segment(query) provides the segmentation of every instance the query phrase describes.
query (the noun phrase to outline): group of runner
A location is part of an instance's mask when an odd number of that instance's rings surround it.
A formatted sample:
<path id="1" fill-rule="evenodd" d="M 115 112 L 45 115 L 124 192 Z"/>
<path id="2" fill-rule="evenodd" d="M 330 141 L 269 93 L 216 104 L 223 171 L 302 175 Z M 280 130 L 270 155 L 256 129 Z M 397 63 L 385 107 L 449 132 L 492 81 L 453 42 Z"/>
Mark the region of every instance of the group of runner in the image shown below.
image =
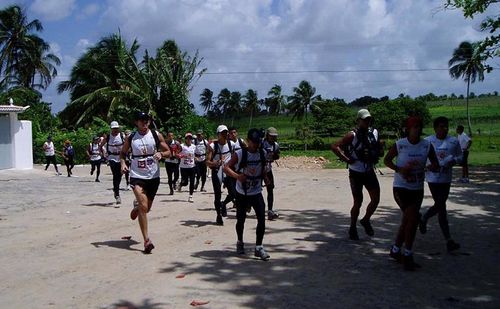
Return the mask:
<path id="1" fill-rule="evenodd" d="M 201 191 L 205 191 L 207 169 L 211 174 L 217 225 L 224 225 L 223 217 L 227 217 L 227 205 L 232 202 L 236 210 L 237 254 L 244 254 L 243 231 L 247 213 L 254 209 L 257 219 L 255 255 L 265 261 L 270 257 L 262 245 L 265 229 L 265 204 L 262 193 L 263 186 L 267 189 L 268 220 L 275 220 L 279 215 L 273 210 L 274 194 L 274 178 L 271 164 L 280 157 L 277 129 L 270 127 L 265 132 L 255 129 L 248 130 L 246 142 L 239 138 L 236 128 L 219 125 L 216 130 L 217 138 L 210 142 L 205 139 L 202 130 L 197 131 L 195 138 L 191 132 L 185 133 L 183 142 L 177 141 L 173 132 L 168 132 L 165 140 L 160 132 L 149 129 L 151 117 L 142 111 L 135 116 L 136 132 L 121 134 L 119 125 L 116 121 L 110 122 L 111 133 L 105 137 L 95 136 L 87 151 L 91 164 L 91 175 L 96 172 L 95 182 L 99 182 L 100 166 L 105 152 L 113 175 L 113 190 L 117 206 L 121 203 L 119 188 L 123 173 L 135 195 L 134 206 L 130 214 L 132 220 L 139 218 L 139 224 L 144 240 L 144 253 L 150 253 L 154 246 L 149 236 L 147 215 L 150 210 L 160 183 L 160 160 L 165 160 L 170 195 L 185 186 L 189 186 L 188 202 L 194 202 L 193 194 L 201 182 Z M 459 250 L 460 245 L 451 238 L 447 216 L 446 205 L 452 181 L 452 166 L 458 164 L 464 166 L 461 182 L 468 182 L 467 154 L 472 142 L 463 132 L 463 126 L 457 127 L 458 139 L 448 134 L 449 121 L 445 116 L 434 119 L 434 134 L 422 139 L 423 120 L 418 117 L 409 117 L 405 124 L 405 137 L 397 140 L 384 157 L 384 164 L 395 171 L 393 186 L 394 199 L 402 211 L 402 220 L 389 254 L 393 258 L 404 265 L 404 269 L 413 270 L 420 266 L 414 262 L 412 249 L 418 227 L 423 235 L 427 233 L 427 221 L 436 215 L 446 241 L 447 251 Z M 350 185 L 353 198 L 350 227 L 348 233 L 350 239 L 358 241 L 357 223 L 363 201 L 363 186 L 367 189 L 370 199 L 364 216 L 359 222 L 369 237 L 375 234 L 370 220 L 380 202 L 380 186 L 375 171 L 376 165 L 384 153 L 384 146 L 373 124 L 373 118 L 368 110 L 362 109 L 357 112 L 357 127 L 331 146 L 332 151 L 342 160 L 348 163 Z M 435 204 L 421 216 L 420 210 L 423 199 L 425 179 L 427 181 Z M 70 142 L 66 141 L 63 153 L 69 177 L 73 166 L 74 153 Z M 50 138 L 44 145 L 47 158 L 47 167 L 53 162 L 58 175 L 53 143 Z M 222 188 L 227 188 L 227 197 L 222 201 Z"/>
<path id="2" fill-rule="evenodd" d="M 471 145 L 471 139 L 460 135 L 464 132 L 462 125 L 457 128 L 458 138 L 448 135 L 449 129 L 449 120 L 445 117 L 437 117 L 433 124 L 435 134 L 422 139 L 423 120 L 419 117 L 412 116 L 407 119 L 404 127 L 405 137 L 398 140 L 388 151 L 384 159 L 385 165 L 395 171 L 393 186 L 393 194 L 395 200 L 402 212 L 402 220 L 396 235 L 395 242 L 390 249 L 389 255 L 397 261 L 403 264 L 405 270 L 414 270 L 420 266 L 414 262 L 412 249 L 417 229 L 424 235 L 427 231 L 427 221 L 434 216 L 438 214 L 438 221 L 446 242 L 447 251 L 453 251 L 459 249 L 460 245 L 451 238 L 447 216 L 446 204 L 452 181 L 452 165 L 462 164 L 464 172 L 461 182 L 468 182 L 467 159 L 466 155 Z M 353 205 L 351 209 L 351 221 L 348 233 L 350 239 L 355 240 L 359 239 L 356 227 L 363 199 L 363 186 L 367 189 L 370 199 L 364 216 L 359 222 L 368 236 L 374 236 L 374 230 L 369 220 L 376 210 L 380 200 L 380 187 L 375 171 L 376 164 L 384 154 L 383 143 L 379 138 L 377 130 L 372 127 L 373 119 L 369 111 L 365 109 L 360 109 L 357 114 L 357 127 L 348 133 L 340 140 L 332 145 L 332 151 L 342 160 L 348 163 L 350 185 L 353 198 Z M 424 195 L 424 181 L 427 181 L 434 203 L 422 216 L 420 210 Z"/>

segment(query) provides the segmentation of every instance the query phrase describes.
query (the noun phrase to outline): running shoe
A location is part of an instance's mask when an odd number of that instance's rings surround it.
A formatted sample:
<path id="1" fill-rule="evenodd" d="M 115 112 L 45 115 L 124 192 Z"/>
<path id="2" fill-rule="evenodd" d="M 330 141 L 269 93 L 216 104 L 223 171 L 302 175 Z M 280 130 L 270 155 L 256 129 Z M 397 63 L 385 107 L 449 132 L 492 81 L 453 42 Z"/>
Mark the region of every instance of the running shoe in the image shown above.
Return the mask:
<path id="1" fill-rule="evenodd" d="M 369 220 L 363 220 L 363 219 L 359 221 L 360 223 L 364 228 L 366 234 L 370 236 L 374 236 L 374 231 Z"/>
<path id="2" fill-rule="evenodd" d="M 137 218 L 139 211 L 139 206 L 137 201 L 135 199 L 133 202 L 133 208 L 130 214 L 130 218 L 133 220 L 135 220 Z"/>
<path id="3" fill-rule="evenodd" d="M 194 203 L 193 197 L 191 194 L 188 199 L 189 204 L 190 203 Z"/>
<path id="4" fill-rule="evenodd" d="M 60 176 L 63 174 L 59 172 L 56 172 L 55 174 L 56 176 Z"/>
<path id="5" fill-rule="evenodd" d="M 280 217 L 279 216 L 277 213 L 272 210 L 268 210 L 268 220 L 274 220 Z"/>
<path id="6" fill-rule="evenodd" d="M 217 215 L 216 222 L 217 225 L 223 226 L 224 224 L 223 220 L 221 215 Z"/>
<path id="7" fill-rule="evenodd" d="M 447 241 L 447 248 L 448 252 L 451 252 L 459 249 L 460 247 L 461 246 L 457 243 L 450 239 L 450 240 Z"/>
<path id="8" fill-rule="evenodd" d="M 94 171 L 95 170 L 91 170 L 90 173 L 91 177 L 93 175 Z"/>
<path id="9" fill-rule="evenodd" d="M 350 227 L 349 232 L 349 238 L 352 240 L 359 240 L 359 238 L 356 227 L 354 226 L 355 227 Z"/>
<path id="10" fill-rule="evenodd" d="M 256 257 L 258 257 L 262 260 L 265 261 L 269 260 L 270 256 L 265 250 L 263 247 L 264 246 L 256 246 L 254 253 L 255 258 Z"/>
<path id="11" fill-rule="evenodd" d="M 394 252 L 391 247 L 390 251 L 389 256 L 395 260 L 396 262 L 401 263 L 402 263 L 402 257 L 401 250 L 397 251 L 399 252 Z"/>
<path id="12" fill-rule="evenodd" d="M 117 205 L 121 204 L 121 197 L 119 196 L 115 196 L 116 202 Z"/>
<path id="13" fill-rule="evenodd" d="M 204 186 L 202 186 L 200 190 L 200 192 L 206 192 L 206 189 L 205 191 Z"/>
<path id="14" fill-rule="evenodd" d="M 142 251 L 146 254 L 150 254 L 153 249 L 155 248 L 153 244 L 150 239 L 147 239 L 145 243 L 144 244 L 144 251 Z"/>
<path id="15" fill-rule="evenodd" d="M 101 181 L 98 179 L 94 179 L 96 180 L 94 181 L 99 183 Z"/>
<path id="16" fill-rule="evenodd" d="M 237 241 L 236 248 L 236 252 L 241 255 L 245 254 L 244 243 L 240 241 Z"/>
<path id="17" fill-rule="evenodd" d="M 181 192 L 182 188 L 181 184 L 180 186 L 179 184 L 178 191 L 179 192 Z"/>
<path id="18" fill-rule="evenodd" d="M 172 189 L 170 189 L 169 195 L 174 195 L 174 190 Z"/>

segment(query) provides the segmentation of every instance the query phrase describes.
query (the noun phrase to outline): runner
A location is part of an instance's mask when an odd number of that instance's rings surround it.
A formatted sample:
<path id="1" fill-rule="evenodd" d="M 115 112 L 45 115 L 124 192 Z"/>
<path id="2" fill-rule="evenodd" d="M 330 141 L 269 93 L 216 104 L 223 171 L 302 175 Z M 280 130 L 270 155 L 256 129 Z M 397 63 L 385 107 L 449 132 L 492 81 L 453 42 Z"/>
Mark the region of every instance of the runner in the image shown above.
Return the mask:
<path id="1" fill-rule="evenodd" d="M 228 193 L 226 197 L 222 203 L 222 209 L 224 210 L 223 215 L 225 218 L 227 213 L 226 209 L 228 204 L 233 201 L 233 207 L 235 207 L 235 200 L 236 192 L 235 188 L 236 184 L 236 179 L 229 177 L 225 177 L 224 185 L 227 189 Z M 230 127 L 228 130 L 228 139 L 233 147 L 232 149 L 232 153 L 242 148 L 246 148 L 247 146 L 245 142 L 240 138 L 238 136 L 238 132 L 236 127 Z"/>
<path id="2" fill-rule="evenodd" d="M 72 173 L 72 169 L 74 168 L 74 158 L 75 152 L 74 154 L 74 149 L 69 140 L 66 140 L 64 144 L 63 150 L 61 154 L 62 154 L 67 171 L 68 177 L 71 177 Z"/>
<path id="3" fill-rule="evenodd" d="M 230 160 L 234 147 L 230 141 L 228 141 L 228 128 L 224 125 L 219 125 L 216 131 L 217 133 L 218 139 L 209 145 L 207 157 L 207 165 L 212 171 L 212 181 L 214 192 L 214 205 L 217 213 L 216 222 L 219 225 L 223 225 L 223 221 L 222 216 L 227 216 L 227 210 L 221 201 L 222 192 L 221 188 L 223 181 L 227 185 L 227 177 L 224 177 L 223 169 L 224 165 Z"/>
<path id="4" fill-rule="evenodd" d="M 176 188 L 176 184 L 178 180 L 179 176 L 179 159 L 177 155 L 180 151 L 180 144 L 175 140 L 175 136 L 173 132 L 168 132 L 166 142 L 169 147 L 170 151 L 170 155 L 165 160 L 165 167 L 167 172 L 168 180 L 170 191 L 169 195 L 173 195 Z"/>
<path id="5" fill-rule="evenodd" d="M 202 192 L 206 191 L 204 188 L 206 181 L 207 175 L 206 156 L 209 144 L 207 140 L 203 136 L 203 130 L 198 130 L 195 141 L 194 141 L 196 148 L 195 154 L 196 174 L 196 181 L 194 189 L 197 190 L 201 177 L 201 187 L 200 191 Z"/>
<path id="6" fill-rule="evenodd" d="M 398 140 L 389 150 L 384 160 L 385 165 L 395 171 L 393 189 L 394 198 L 402 212 L 402 219 L 394 245 L 390 248 L 390 256 L 399 262 L 402 261 L 405 270 L 413 271 L 419 265 L 414 262 L 412 249 L 419 220 L 419 212 L 424 195 L 424 172 L 428 158 L 431 163 L 428 167 L 432 170 L 438 170 L 439 166 L 433 146 L 429 141 L 421 138 L 423 123 L 421 118 L 417 117 L 409 117 L 406 122 L 406 127 L 407 137 Z M 401 254 L 403 243 L 405 247 L 403 254 Z M 397 157 L 395 165 L 392 160 Z"/>
<path id="7" fill-rule="evenodd" d="M 460 144 L 456 138 L 448 135 L 448 130 L 449 120 L 445 117 L 439 117 L 434 120 L 434 127 L 435 135 L 425 138 L 431 143 L 435 150 L 440 166 L 439 171 L 435 172 L 428 170 L 426 173 L 426 179 L 434 201 L 434 205 L 427 210 L 420 220 L 419 228 L 421 233 L 425 234 L 427 230 L 427 221 L 438 213 L 438 219 L 441 230 L 445 238 L 448 251 L 453 251 L 459 249 L 460 245 L 451 239 L 447 216 L 446 203 L 450 190 L 452 179 L 452 166 L 462 161 L 462 153 Z"/>
<path id="8" fill-rule="evenodd" d="M 135 125 L 138 130 L 131 134 L 129 138 L 125 140 L 124 144 L 121 150 L 121 168 L 123 173 L 127 172 L 128 168 L 125 161 L 128 152 L 131 148 L 132 154 L 132 163 L 130 169 L 131 180 L 130 180 L 136 200 L 133 208 L 130 214 L 131 219 L 134 220 L 138 217 L 139 224 L 144 241 L 144 253 L 149 254 L 155 248 L 149 237 L 148 230 L 148 226 L 147 213 L 151 210 L 152 204 L 160 183 L 160 168 L 159 161 L 162 157 L 166 157 L 170 156 L 170 151 L 162 135 L 155 131 L 149 130 L 150 116 L 143 112 L 139 112 L 135 118 Z"/>
<path id="9" fill-rule="evenodd" d="M 273 127 L 269 127 L 266 131 L 266 136 L 263 142 L 263 146 L 262 146 L 266 153 L 266 158 L 268 165 L 267 178 L 269 179 L 269 183 L 266 186 L 267 191 L 268 213 L 268 220 L 274 220 L 279 217 L 278 213 L 273 210 L 274 200 L 274 190 L 275 186 L 274 177 L 272 170 L 272 163 L 280 158 L 280 152 L 279 145 L 277 142 L 278 131 Z"/>
<path id="10" fill-rule="evenodd" d="M 236 249 L 238 254 L 245 254 L 243 238 L 244 225 L 246 218 L 247 208 L 253 207 L 257 217 L 256 240 L 254 255 L 263 260 L 267 261 L 270 257 L 262 245 L 265 229 L 265 205 L 262 193 L 262 181 L 268 182 L 266 171 L 268 167 L 264 150 L 260 148 L 262 137 L 259 130 L 251 128 L 248 132 L 248 147 L 237 151 L 233 154 L 230 160 L 224 167 L 224 171 L 228 176 L 237 180 L 236 185 L 236 192 L 237 224 L 236 222 L 237 242 Z"/>
<path id="11" fill-rule="evenodd" d="M 365 233 L 371 237 L 375 234 L 370 222 L 370 218 L 377 209 L 380 199 L 380 186 L 374 168 L 380 157 L 383 156 L 383 148 L 380 143 L 377 130 L 371 127 L 373 119 L 368 110 L 364 109 L 360 109 L 357 114 L 357 127 L 353 130 L 349 132 L 341 139 L 332 145 L 332 150 L 340 159 L 348 164 L 350 185 L 353 198 L 353 205 L 350 212 L 351 217 L 348 235 L 351 240 L 359 240 L 356 224 L 363 201 L 363 186 L 367 189 L 370 197 L 370 201 L 367 207 L 364 217 L 360 220 L 360 224 L 364 227 Z"/>
<path id="12" fill-rule="evenodd" d="M 91 168 L 90 175 L 93 175 L 95 170 L 96 171 L 96 175 L 95 182 L 100 182 L 99 178 L 100 174 L 100 167 L 102 162 L 103 152 L 102 154 L 102 149 L 100 146 L 100 137 L 98 136 L 94 136 L 92 143 L 91 142 L 87 148 L 87 155 L 89 159 L 91 164 Z"/>
<path id="13" fill-rule="evenodd" d="M 462 178 L 458 181 L 464 183 L 469 183 L 469 173 L 468 164 L 469 150 L 471 146 L 472 142 L 471 138 L 464 132 L 464 127 L 463 125 L 459 125 L 456 129 L 457 136 L 463 155 L 462 164 Z"/>
<path id="14" fill-rule="evenodd" d="M 56 171 L 56 175 L 62 175 L 58 170 L 55 153 L 56 153 L 54 144 L 51 136 L 48 136 L 46 141 L 43 145 L 46 161 L 45 171 L 46 171 L 51 163 L 53 164 Z"/>
<path id="15" fill-rule="evenodd" d="M 181 192 L 182 186 L 187 186 L 189 181 L 189 195 L 188 202 L 193 203 L 193 196 L 195 177 L 195 156 L 196 146 L 192 144 L 193 135 L 190 131 L 185 134 L 185 143 L 181 145 L 181 150 L 178 155 L 180 162 L 181 181 L 179 185 L 179 192 Z"/>
<path id="16" fill-rule="evenodd" d="M 121 205 L 120 189 L 120 185 L 122 177 L 120 159 L 121 148 L 122 148 L 124 143 L 125 137 L 121 131 L 120 133 L 120 127 L 117 121 L 112 121 L 110 125 L 111 130 L 110 134 L 106 134 L 106 139 L 102 140 L 100 145 L 102 149 L 106 149 L 107 161 L 110 167 L 113 177 L 113 187 L 114 197 L 116 201 L 116 205 Z"/>

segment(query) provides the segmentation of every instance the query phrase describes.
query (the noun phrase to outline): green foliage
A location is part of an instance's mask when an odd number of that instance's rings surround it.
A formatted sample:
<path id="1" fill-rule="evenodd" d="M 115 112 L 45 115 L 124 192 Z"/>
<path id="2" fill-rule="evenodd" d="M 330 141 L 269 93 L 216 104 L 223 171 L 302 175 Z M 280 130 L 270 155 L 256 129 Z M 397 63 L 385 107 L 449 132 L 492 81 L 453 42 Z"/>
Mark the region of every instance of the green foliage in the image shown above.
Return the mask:
<path id="1" fill-rule="evenodd" d="M 343 100 L 335 98 L 331 100 L 325 100 L 316 102 L 311 108 L 314 119 L 313 128 L 317 135 L 326 136 L 337 136 L 342 134 L 354 125 L 354 114 L 353 109 L 348 106 Z"/>

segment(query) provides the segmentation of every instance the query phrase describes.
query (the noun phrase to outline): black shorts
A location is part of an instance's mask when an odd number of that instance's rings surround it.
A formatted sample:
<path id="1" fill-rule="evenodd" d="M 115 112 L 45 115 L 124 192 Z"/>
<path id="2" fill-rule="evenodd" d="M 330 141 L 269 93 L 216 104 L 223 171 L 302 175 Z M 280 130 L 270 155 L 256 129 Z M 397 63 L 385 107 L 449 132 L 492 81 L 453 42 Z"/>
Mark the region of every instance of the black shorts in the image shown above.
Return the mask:
<path id="1" fill-rule="evenodd" d="M 467 166 L 468 164 L 469 151 L 468 150 L 464 150 L 463 152 L 462 163 L 461 165 L 463 166 Z"/>
<path id="2" fill-rule="evenodd" d="M 369 171 L 363 173 L 355 171 L 349 169 L 349 177 L 352 195 L 355 196 L 362 196 L 362 191 L 364 186 L 369 191 L 376 190 L 380 190 L 380 186 L 376 175 L 374 169 L 370 169 Z"/>
<path id="3" fill-rule="evenodd" d="M 134 178 L 130 177 L 130 183 L 131 187 L 135 187 L 136 185 L 142 188 L 144 193 L 148 198 L 149 200 L 153 201 L 158 190 L 160 182 L 160 178 L 146 179 Z"/>
<path id="4" fill-rule="evenodd" d="M 422 204 L 424 196 L 424 190 L 411 190 L 404 188 L 397 187 L 393 187 L 393 195 L 395 200 L 399 207 L 403 211 L 410 207 L 415 207 L 419 210 Z"/>

